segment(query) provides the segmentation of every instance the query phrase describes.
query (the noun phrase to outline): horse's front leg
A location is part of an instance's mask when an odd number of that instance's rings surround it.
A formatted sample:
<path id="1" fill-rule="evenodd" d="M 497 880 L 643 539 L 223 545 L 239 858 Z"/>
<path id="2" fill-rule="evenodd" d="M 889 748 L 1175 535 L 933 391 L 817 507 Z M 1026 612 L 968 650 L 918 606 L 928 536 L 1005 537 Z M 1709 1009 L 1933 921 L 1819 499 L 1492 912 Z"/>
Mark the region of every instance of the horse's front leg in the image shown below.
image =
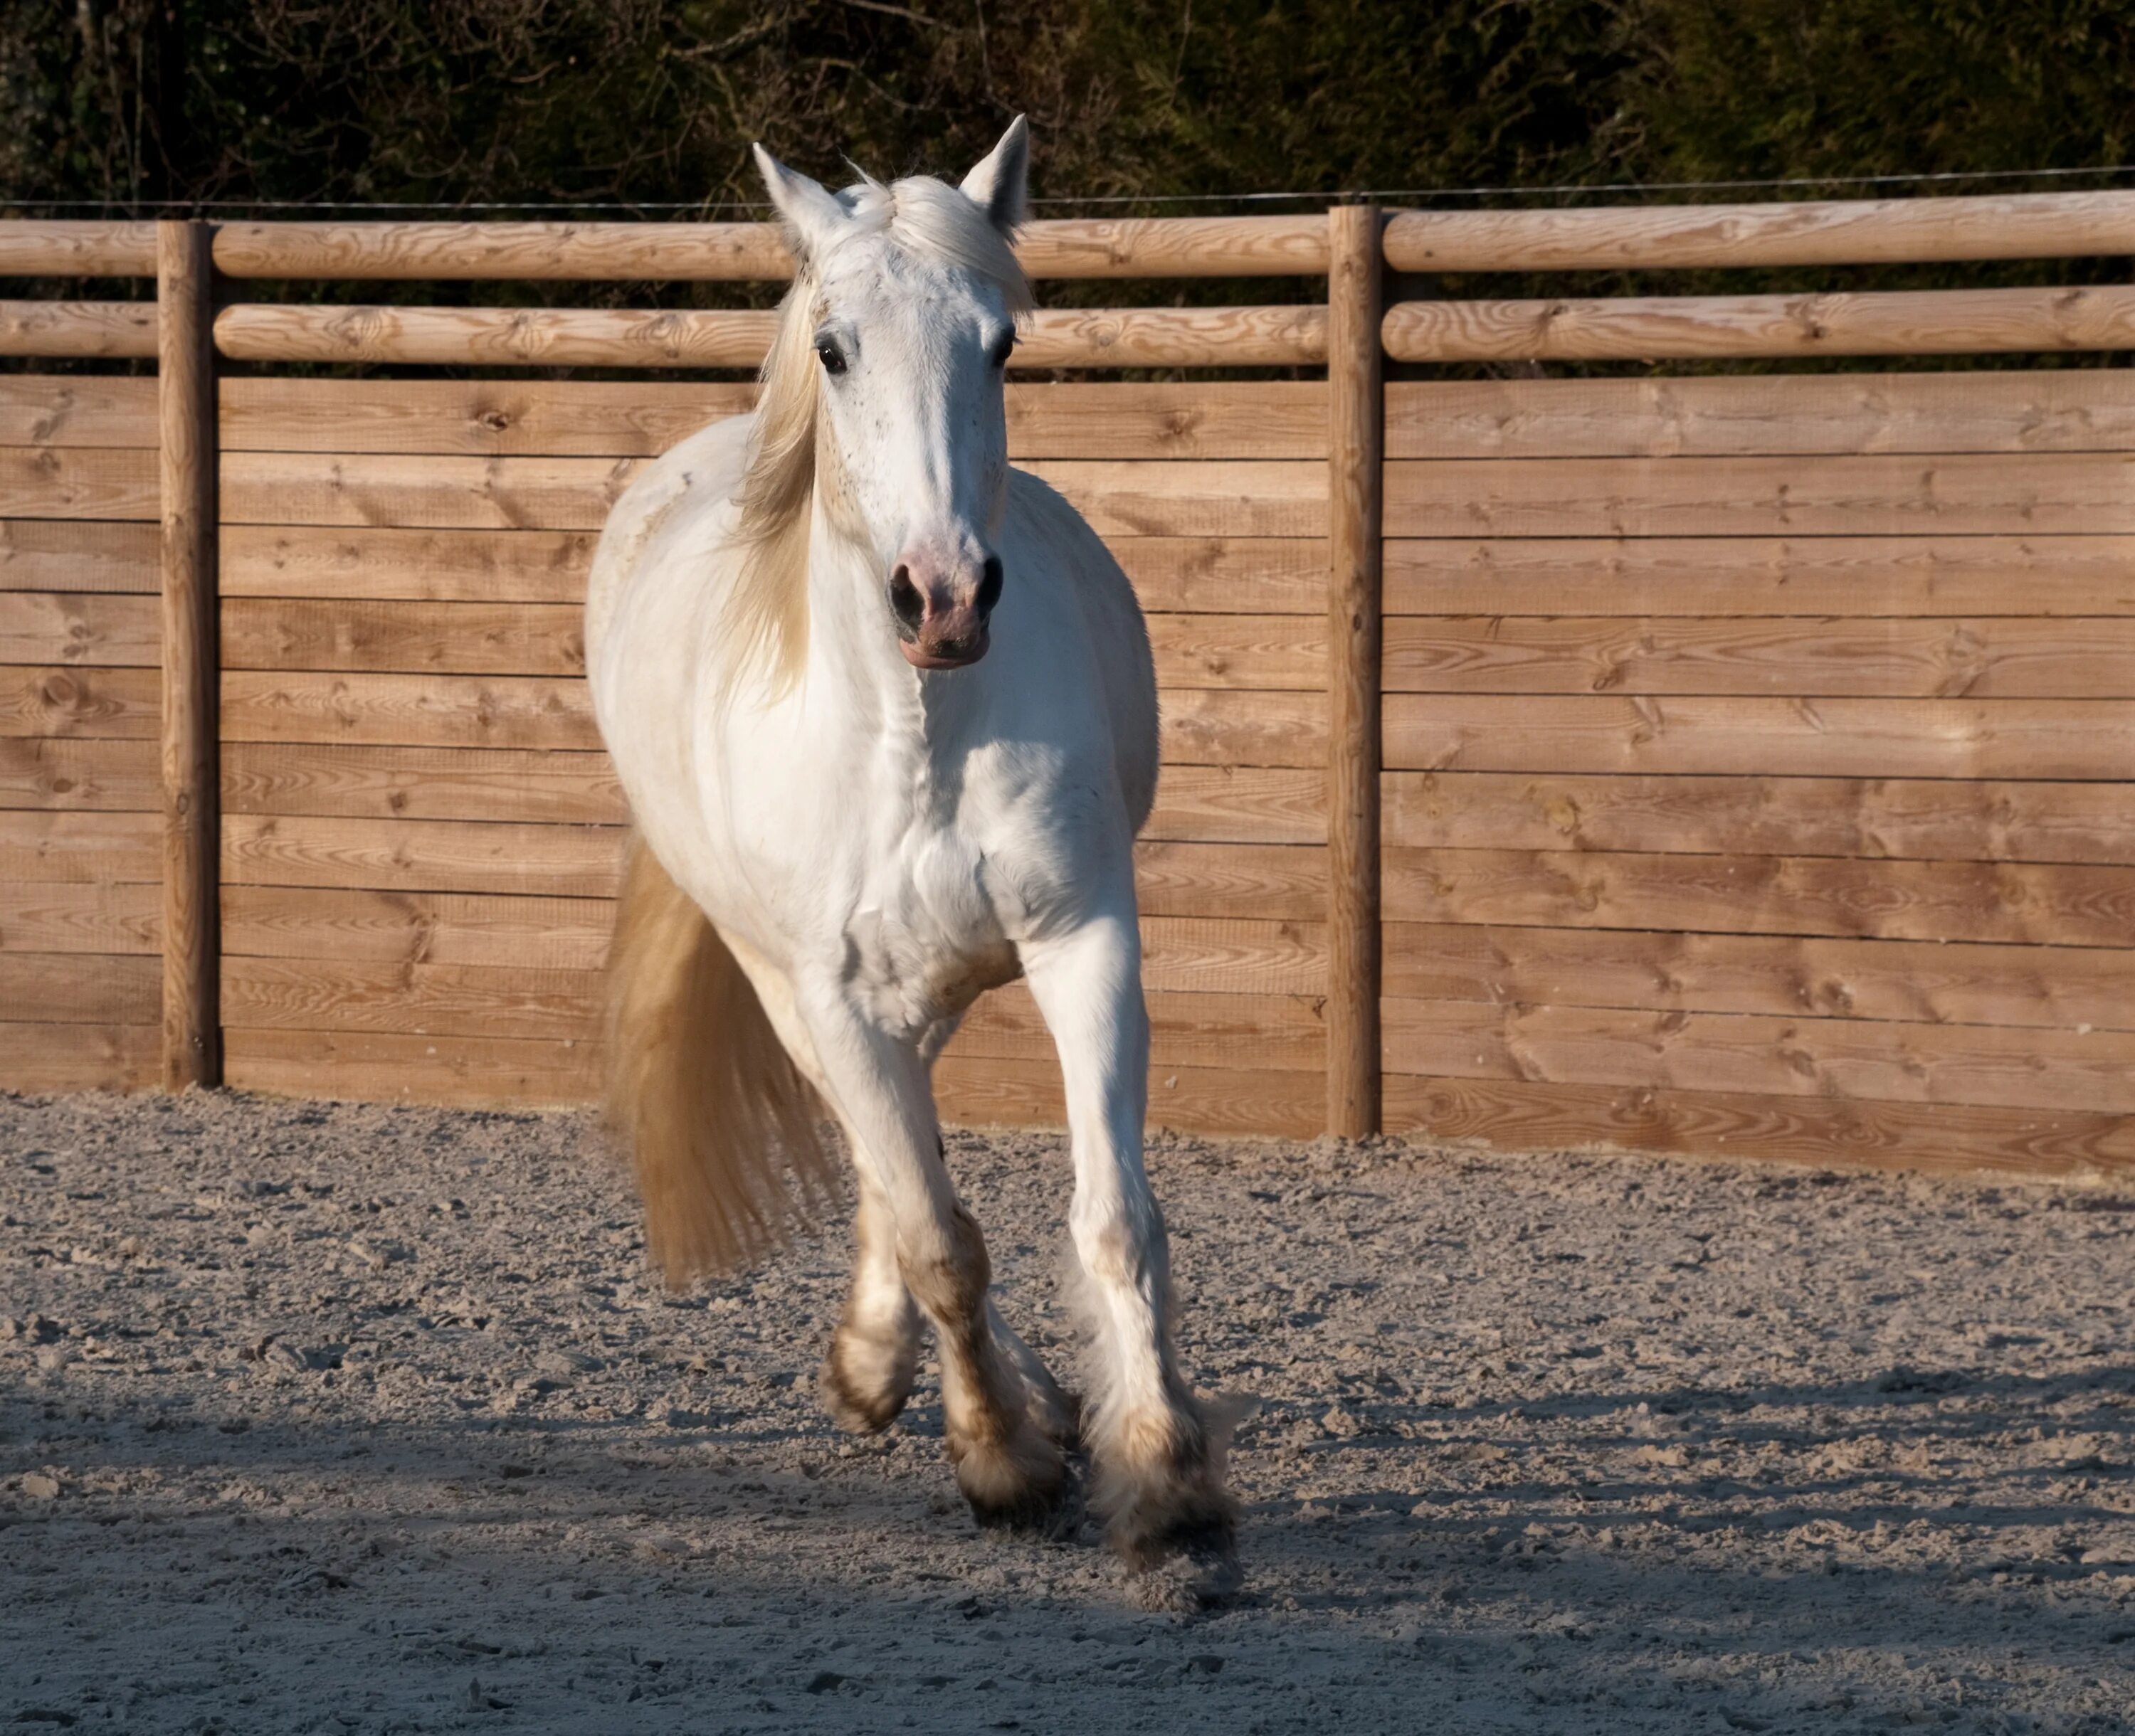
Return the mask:
<path id="1" fill-rule="evenodd" d="M 1061 1061 L 1076 1179 L 1070 1226 L 1089 1292 L 1097 1358 L 1084 1430 L 1095 1458 L 1095 1504 L 1106 1519 L 1110 1538 L 1133 1566 L 1148 1567 L 1178 1550 L 1230 1554 L 1235 1510 L 1222 1485 L 1218 1445 L 1200 1406 L 1179 1371 L 1171 1332 L 1167 1234 L 1144 1168 L 1142 1149 L 1149 1037 L 1140 978 L 1139 936 L 1130 896 L 1119 912 L 1097 917 L 1065 936 L 1025 945 L 1021 951 L 1030 987 L 1055 1042 Z"/>
<path id="2" fill-rule="evenodd" d="M 825 1085 L 852 1136 L 865 1215 L 872 1193 L 882 1204 L 903 1288 L 936 1327 L 942 1366 L 946 1445 L 961 1488 L 982 1524 L 1035 1525 L 1057 1508 L 1066 1487 L 1066 1468 L 1061 1448 L 1040 1425 L 1022 1376 L 995 1331 L 989 1299 L 990 1261 L 978 1225 L 957 1199 L 946 1169 L 925 1063 L 917 1052 L 843 1006 L 832 1003 L 811 1010 L 809 1023 Z"/>

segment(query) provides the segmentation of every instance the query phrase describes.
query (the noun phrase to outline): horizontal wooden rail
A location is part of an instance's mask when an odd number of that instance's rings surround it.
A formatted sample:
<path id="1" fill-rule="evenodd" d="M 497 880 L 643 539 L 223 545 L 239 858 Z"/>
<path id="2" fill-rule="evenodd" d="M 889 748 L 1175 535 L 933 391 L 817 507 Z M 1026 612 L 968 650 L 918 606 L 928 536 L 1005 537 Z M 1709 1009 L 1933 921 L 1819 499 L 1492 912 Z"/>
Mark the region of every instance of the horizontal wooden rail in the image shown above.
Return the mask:
<path id="1" fill-rule="evenodd" d="M 151 358 L 157 355 L 157 307 L 155 302 L 0 301 L 0 355 L 57 358 Z"/>
<path id="2" fill-rule="evenodd" d="M 2109 191 L 1817 202 L 1613 207 L 1561 210 L 1412 211 L 1393 215 L 1384 231 L 1384 257 L 1395 270 L 1427 272 L 1566 270 L 1678 267 L 1720 268 L 1915 263 L 2135 254 L 2135 191 Z"/>
<path id="3" fill-rule="evenodd" d="M 0 223 L 0 276 L 156 276 L 157 268 L 156 225 L 148 222 L 13 220 Z"/>
<path id="4" fill-rule="evenodd" d="M 215 239 L 215 265 L 226 277 L 277 278 L 712 281 L 782 280 L 792 275 L 792 260 L 776 224 L 249 222 L 225 225 Z M 1040 220 L 1024 226 L 1018 254 L 1034 276 L 1056 278 L 1298 275 L 1324 275 L 1328 259 L 1325 217 L 1294 216 Z"/>
<path id="5" fill-rule="evenodd" d="M 329 305 L 240 304 L 225 308 L 215 321 L 217 346 L 230 358 L 259 361 L 327 361 L 419 365 L 581 365 L 736 368 L 759 364 L 775 328 L 776 315 L 764 311 L 527 310 Z M 1326 317 L 1321 306 L 1043 311 L 1027 321 L 1011 365 L 1019 368 L 1307 365 L 1324 360 Z"/>
<path id="6" fill-rule="evenodd" d="M 1438 362 L 1490 360 L 1649 360 L 1698 358 L 1990 353 L 2135 349 L 2135 287 L 2110 285 L 2081 288 L 2025 288 L 1832 294 L 1402 302 L 1388 309 L 1381 328 L 1387 355 L 1397 360 Z"/>

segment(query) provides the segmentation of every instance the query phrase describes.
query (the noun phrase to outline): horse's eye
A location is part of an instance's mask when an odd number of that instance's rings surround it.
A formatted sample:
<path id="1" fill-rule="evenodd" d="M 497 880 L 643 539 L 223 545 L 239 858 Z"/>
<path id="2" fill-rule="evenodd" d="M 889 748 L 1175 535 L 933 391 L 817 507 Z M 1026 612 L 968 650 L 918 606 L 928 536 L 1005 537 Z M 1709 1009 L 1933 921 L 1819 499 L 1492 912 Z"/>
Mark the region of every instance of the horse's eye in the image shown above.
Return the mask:
<path id="1" fill-rule="evenodd" d="M 994 343 L 988 353 L 989 364 L 995 370 L 1005 369 L 1016 341 L 1013 331 L 1005 334 Z"/>
<path id="2" fill-rule="evenodd" d="M 833 375 L 842 375 L 846 370 L 847 363 L 845 356 L 834 341 L 826 338 L 818 341 L 816 346 L 816 351 L 825 372 Z"/>

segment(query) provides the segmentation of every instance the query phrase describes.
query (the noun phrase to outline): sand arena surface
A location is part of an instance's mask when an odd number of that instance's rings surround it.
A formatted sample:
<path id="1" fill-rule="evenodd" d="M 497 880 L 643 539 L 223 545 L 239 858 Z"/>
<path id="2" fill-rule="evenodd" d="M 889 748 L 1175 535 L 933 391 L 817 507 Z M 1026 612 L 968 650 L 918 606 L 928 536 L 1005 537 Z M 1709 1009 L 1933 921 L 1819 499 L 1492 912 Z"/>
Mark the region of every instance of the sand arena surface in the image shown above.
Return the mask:
<path id="1" fill-rule="evenodd" d="M 1203 1387 L 1258 1395 L 1233 1453 L 1248 1589 L 1237 1606 L 1191 1618 L 1144 1611 L 1088 1534 L 1064 1543 L 980 1535 L 955 1495 L 932 1375 L 887 1437 L 854 1442 L 830 1429 L 811 1385 L 845 1273 L 842 1226 L 739 1282 L 671 1299 L 647 1280 L 631 1198 L 583 1119 L 326 1106 L 213 1097 L 0 1101 L 0 1723 L 109 1731 L 2122 1731 L 2135 1720 L 2135 1200 L 2109 1192 L 1571 1157 L 1515 1159 L 1432 1148 L 1156 1144 L 1151 1163 L 1173 1225 L 1187 1365 Z M 1055 1137 L 952 1135 L 951 1160 L 990 1240 L 1006 1313 L 1067 1373 L 1073 1332 L 1057 1283 L 1068 1175 Z"/>

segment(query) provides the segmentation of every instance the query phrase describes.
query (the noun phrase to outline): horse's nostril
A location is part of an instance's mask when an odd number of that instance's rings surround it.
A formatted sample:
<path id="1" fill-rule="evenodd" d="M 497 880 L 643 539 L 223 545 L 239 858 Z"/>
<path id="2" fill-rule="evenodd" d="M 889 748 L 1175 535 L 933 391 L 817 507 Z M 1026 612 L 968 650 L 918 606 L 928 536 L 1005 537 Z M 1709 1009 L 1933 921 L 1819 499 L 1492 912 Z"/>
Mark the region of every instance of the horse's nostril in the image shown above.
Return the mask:
<path id="1" fill-rule="evenodd" d="M 998 555 L 990 555 L 984 563 L 982 580 L 976 594 L 976 606 L 981 617 L 990 612 L 998 602 L 1002 592 L 1004 579 L 1003 564 Z"/>
<path id="2" fill-rule="evenodd" d="M 888 598 L 893 612 L 901 626 L 908 635 L 916 633 L 924 617 L 925 612 L 924 601 L 905 566 L 900 564 L 893 572 L 888 584 Z"/>

